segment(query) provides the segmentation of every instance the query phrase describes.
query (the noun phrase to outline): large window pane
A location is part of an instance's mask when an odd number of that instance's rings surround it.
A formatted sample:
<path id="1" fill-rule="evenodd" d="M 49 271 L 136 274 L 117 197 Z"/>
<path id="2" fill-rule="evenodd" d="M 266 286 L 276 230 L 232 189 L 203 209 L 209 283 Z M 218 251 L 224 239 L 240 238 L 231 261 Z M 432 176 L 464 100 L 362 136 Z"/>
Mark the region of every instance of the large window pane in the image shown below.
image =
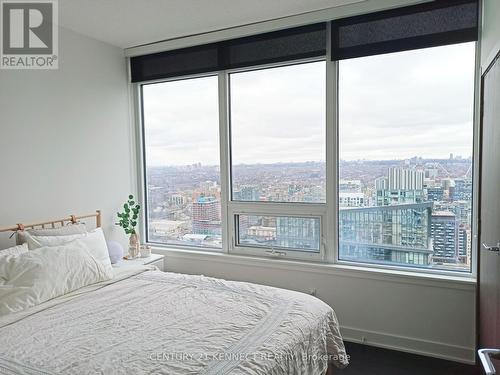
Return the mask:
<path id="1" fill-rule="evenodd" d="M 339 71 L 339 257 L 343 260 L 466 271 L 471 268 L 473 117 L 475 54 L 475 43 L 462 44 L 340 61 Z"/>
<path id="2" fill-rule="evenodd" d="M 318 253 L 320 249 L 320 218 L 314 218 L 295 217 L 285 216 L 268 216 L 246 215 L 237 215 L 238 237 L 238 245 L 242 246 L 259 247 L 293 250 L 298 250 Z"/>
<path id="3" fill-rule="evenodd" d="M 325 202 L 325 115 L 326 111 L 325 86 L 325 62 L 310 63 L 230 74 L 231 144 L 232 178 L 232 199 L 238 201 L 314 202 Z"/>
<path id="4" fill-rule="evenodd" d="M 221 220 L 218 121 L 218 78 L 214 76 L 201 78 L 143 85 L 143 108 L 144 122 L 147 204 L 147 219 L 148 241 L 173 245 L 185 245 L 221 248 Z"/>

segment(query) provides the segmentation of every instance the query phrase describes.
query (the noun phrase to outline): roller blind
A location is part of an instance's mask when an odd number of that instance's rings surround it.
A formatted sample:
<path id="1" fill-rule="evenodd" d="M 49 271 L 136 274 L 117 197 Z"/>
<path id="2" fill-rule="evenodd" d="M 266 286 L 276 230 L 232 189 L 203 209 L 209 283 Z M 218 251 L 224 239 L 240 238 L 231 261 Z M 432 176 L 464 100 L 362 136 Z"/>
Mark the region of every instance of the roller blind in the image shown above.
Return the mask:
<path id="1" fill-rule="evenodd" d="M 141 56 L 130 58 L 132 82 L 146 81 L 178 76 L 214 71 L 218 70 L 219 66 L 218 49 L 218 44 L 205 45 Z"/>
<path id="2" fill-rule="evenodd" d="M 478 0 L 436 0 L 431 2 L 331 21 L 332 60 L 337 60 L 472 41 L 478 40 Z M 130 61 L 132 82 L 140 82 L 201 73 L 214 72 L 227 69 L 238 68 L 326 55 L 326 23 L 315 24 L 198 46 L 134 57 Z"/>
<path id="3" fill-rule="evenodd" d="M 141 56 L 130 58 L 132 82 L 139 82 L 200 73 L 285 61 L 326 55 L 326 23 L 321 23 L 267 33 L 205 45 Z"/>
<path id="4" fill-rule="evenodd" d="M 337 60 L 437 46 L 478 40 L 478 0 L 436 0 L 431 2 L 332 21 L 331 31 L 332 35 L 332 60 Z"/>

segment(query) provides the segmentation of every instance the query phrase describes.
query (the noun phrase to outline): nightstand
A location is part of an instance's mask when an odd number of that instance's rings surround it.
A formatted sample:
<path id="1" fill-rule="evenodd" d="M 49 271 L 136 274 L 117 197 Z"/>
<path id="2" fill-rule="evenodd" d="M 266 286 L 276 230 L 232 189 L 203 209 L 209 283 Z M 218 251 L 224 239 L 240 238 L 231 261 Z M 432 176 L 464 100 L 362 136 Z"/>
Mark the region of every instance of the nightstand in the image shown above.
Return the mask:
<path id="1" fill-rule="evenodd" d="M 135 265 L 152 265 L 157 266 L 159 270 L 164 271 L 164 255 L 156 254 L 151 254 L 151 256 L 146 258 L 137 258 L 130 260 L 121 259 L 118 263 L 111 265 L 117 268 L 134 266 Z"/>

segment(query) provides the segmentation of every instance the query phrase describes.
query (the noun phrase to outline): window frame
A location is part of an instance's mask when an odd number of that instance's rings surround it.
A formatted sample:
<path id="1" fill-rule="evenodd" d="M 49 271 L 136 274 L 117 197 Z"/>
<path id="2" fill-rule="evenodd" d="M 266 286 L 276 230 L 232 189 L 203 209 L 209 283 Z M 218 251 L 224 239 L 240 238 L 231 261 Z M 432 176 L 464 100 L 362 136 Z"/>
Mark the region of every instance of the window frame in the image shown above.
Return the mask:
<path id="1" fill-rule="evenodd" d="M 231 234 L 229 252 L 234 254 L 273 257 L 278 257 L 282 259 L 288 259 L 318 261 L 320 262 L 325 261 L 325 233 L 327 233 L 325 222 L 326 208 L 324 204 L 319 204 L 311 203 L 304 207 L 304 203 L 299 203 L 292 205 L 286 206 L 282 203 L 260 202 L 233 202 L 228 205 L 229 229 Z M 242 245 L 238 244 L 238 226 L 237 221 L 238 215 L 277 216 L 308 218 L 319 218 L 320 226 L 320 245 L 319 252 L 313 252 L 297 249 L 287 249 L 275 247 L 275 250 L 286 253 L 286 255 L 278 253 L 273 254 L 268 252 L 272 247 L 267 248 L 254 246 Z"/>
<path id="2" fill-rule="evenodd" d="M 232 199 L 231 127 L 230 112 L 230 74 L 283 67 L 324 61 L 327 67 L 329 63 L 327 56 L 261 65 L 242 68 L 229 69 L 220 73 L 220 81 L 224 86 L 223 92 L 224 96 L 219 105 L 223 114 L 220 118 L 225 117 L 225 122 L 221 126 L 221 131 L 224 131 L 224 135 L 221 139 L 228 148 L 221 155 L 221 171 L 224 166 L 226 180 L 224 184 L 227 190 L 226 201 L 226 218 L 227 232 L 226 244 L 228 253 L 240 255 L 249 255 L 273 258 L 277 257 L 281 259 L 306 260 L 321 262 L 327 261 L 326 240 L 325 236 L 327 232 L 327 203 L 307 202 L 263 202 L 237 201 Z M 273 216 L 320 217 L 320 253 L 296 250 L 290 251 L 284 256 L 268 253 L 268 249 L 261 247 L 242 246 L 237 244 L 237 232 L 236 219 L 238 214 L 269 215 Z M 325 109 L 328 105 L 327 82 L 325 82 Z M 328 152 L 328 138 L 325 138 L 325 164 Z M 326 118 L 324 130 L 327 134 L 328 122 Z M 325 176 L 327 185 L 329 179 Z"/>
<path id="3" fill-rule="evenodd" d="M 162 83 L 173 82 L 200 78 L 213 77 L 218 77 L 217 72 L 211 72 L 207 73 L 191 75 L 179 77 L 171 77 L 164 79 L 142 82 L 133 84 L 134 88 L 134 101 L 137 109 L 135 112 L 136 121 L 139 125 L 136 134 L 137 141 L 136 144 L 136 153 L 138 157 L 137 180 L 140 182 L 138 188 L 138 199 L 140 202 L 142 210 L 138 224 L 140 237 L 144 239 L 146 244 L 157 247 L 198 250 L 210 252 L 219 252 L 224 249 L 224 233 L 222 233 L 222 244 L 221 248 L 204 246 L 172 244 L 155 242 L 149 240 L 148 220 L 148 208 L 147 177 L 146 154 L 146 145 L 144 113 L 144 103 L 143 88 L 148 85 Z M 222 213 L 225 209 L 222 205 L 222 190 L 221 192 L 221 221 L 222 231 L 224 230 Z M 220 143 L 220 133 L 219 136 L 219 149 L 223 148 Z M 220 83 L 218 80 L 218 91 L 220 88 Z M 222 187 L 222 176 L 220 176 L 221 184 Z M 219 125 L 220 123 L 220 113 L 219 111 Z M 220 174 L 223 174 L 221 169 Z"/>
<path id="4" fill-rule="evenodd" d="M 339 61 L 331 61 L 330 24 L 327 24 L 327 52 L 326 56 L 213 72 L 175 77 L 130 84 L 134 120 L 135 146 L 135 158 L 137 165 L 138 196 L 144 208 L 139 225 L 140 232 L 146 243 L 161 249 L 171 249 L 197 251 L 220 254 L 257 257 L 273 261 L 277 259 L 310 262 L 317 262 L 340 267 L 352 266 L 356 268 L 390 273 L 395 272 L 405 272 L 417 276 L 432 275 L 456 278 L 477 278 L 478 228 L 479 158 L 480 110 L 480 41 L 475 42 L 475 65 L 473 135 L 473 174 L 471 266 L 470 271 L 456 271 L 440 269 L 431 269 L 408 266 L 368 263 L 343 260 L 339 259 L 338 242 L 338 229 L 339 215 L 338 211 L 339 149 L 338 145 L 339 117 Z M 326 122 L 325 126 L 326 142 L 326 203 L 255 202 L 232 201 L 231 172 L 230 101 L 229 74 L 233 73 L 306 63 L 325 60 L 326 66 Z M 222 249 L 185 245 L 160 244 L 148 241 L 147 220 L 147 205 L 144 124 L 142 85 L 196 78 L 201 78 L 208 76 L 218 76 L 219 114 L 220 176 L 221 190 Z M 237 245 L 236 218 L 238 214 L 311 217 L 320 217 L 320 252 L 308 254 L 295 250 L 285 257 L 267 254 L 266 249 Z M 336 199 L 327 199 L 332 196 Z"/>
<path id="5" fill-rule="evenodd" d="M 333 263 L 344 266 L 353 266 L 376 270 L 389 271 L 400 271 L 418 274 L 427 274 L 463 278 L 477 278 L 477 256 L 479 248 L 478 237 L 478 220 L 479 178 L 480 142 L 480 103 L 481 81 L 481 56 L 480 41 L 466 43 L 474 43 L 475 51 L 474 85 L 473 102 L 472 167 L 472 198 L 471 209 L 472 213 L 471 238 L 471 263 L 468 271 L 427 268 L 411 265 L 406 266 L 353 261 L 340 259 L 339 245 L 339 234 L 338 230 L 339 210 L 335 212 L 336 218 L 335 235 L 336 239 L 335 246 L 335 259 Z M 336 155 L 335 164 L 337 180 L 339 179 L 339 160 L 340 160 L 338 143 L 339 121 L 339 99 L 338 95 L 339 89 L 338 81 L 339 71 L 339 61 L 335 61 L 336 83 L 335 81 L 336 99 L 334 106 L 335 110 L 336 121 L 335 129 L 337 134 L 336 147 Z M 336 202 L 338 205 L 338 183 L 336 189 Z"/>

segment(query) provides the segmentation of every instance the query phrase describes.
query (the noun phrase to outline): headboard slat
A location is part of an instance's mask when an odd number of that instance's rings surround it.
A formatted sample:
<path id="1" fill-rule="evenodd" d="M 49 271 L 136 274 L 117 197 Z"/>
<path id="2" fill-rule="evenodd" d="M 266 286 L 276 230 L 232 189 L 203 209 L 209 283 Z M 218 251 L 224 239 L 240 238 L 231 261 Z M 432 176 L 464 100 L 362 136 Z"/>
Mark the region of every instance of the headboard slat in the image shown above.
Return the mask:
<path id="1" fill-rule="evenodd" d="M 46 221 L 44 222 L 29 224 L 17 224 L 11 227 L 0 228 L 0 232 L 15 232 L 19 230 L 28 229 L 33 229 L 36 227 L 40 227 L 45 228 L 46 225 L 51 225 L 54 229 L 56 223 L 60 223 L 62 227 L 67 222 L 73 223 L 79 220 L 90 218 L 95 218 L 96 222 L 96 227 L 101 227 L 101 212 L 102 211 L 98 210 L 94 213 L 80 216 L 72 215 L 67 218 Z"/>

